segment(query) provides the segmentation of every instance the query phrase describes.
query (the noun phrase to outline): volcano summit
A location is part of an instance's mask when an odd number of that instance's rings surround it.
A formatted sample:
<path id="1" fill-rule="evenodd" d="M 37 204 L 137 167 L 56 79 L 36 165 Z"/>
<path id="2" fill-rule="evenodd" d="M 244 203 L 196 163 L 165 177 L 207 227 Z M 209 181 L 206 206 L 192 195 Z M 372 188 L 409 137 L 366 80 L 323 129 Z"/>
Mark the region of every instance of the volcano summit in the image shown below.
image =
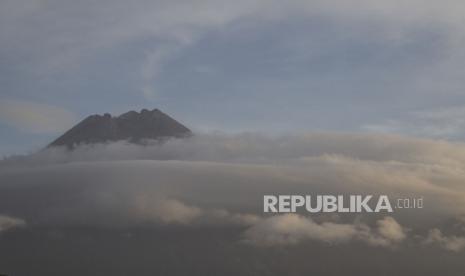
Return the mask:
<path id="1" fill-rule="evenodd" d="M 117 117 L 113 117 L 107 113 L 103 115 L 91 115 L 70 129 L 50 144 L 49 147 L 60 146 L 64 146 L 71 148 L 79 144 L 83 144 L 102 143 L 111 141 L 126 140 L 130 142 L 137 143 L 147 139 L 151 139 L 160 140 L 172 137 L 180 138 L 189 136 L 193 133 L 186 127 L 169 116 L 157 109 L 150 110 L 144 109 L 140 112 L 130 111 Z"/>

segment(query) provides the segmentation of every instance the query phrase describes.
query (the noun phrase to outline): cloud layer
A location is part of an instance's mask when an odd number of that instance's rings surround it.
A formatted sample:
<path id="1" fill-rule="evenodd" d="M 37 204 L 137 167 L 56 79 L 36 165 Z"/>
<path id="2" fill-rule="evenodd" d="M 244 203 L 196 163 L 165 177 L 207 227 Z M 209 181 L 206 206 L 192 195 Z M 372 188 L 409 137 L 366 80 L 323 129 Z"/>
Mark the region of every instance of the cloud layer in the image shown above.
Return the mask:
<path id="1" fill-rule="evenodd" d="M 310 239 L 334 242 L 356 240 L 361 240 L 368 244 L 389 247 L 406 239 L 406 228 L 415 227 L 418 233 L 426 236 L 427 227 L 461 215 L 465 206 L 465 190 L 462 184 L 465 167 L 465 149 L 463 144 L 395 136 L 319 133 L 290 136 L 269 136 L 258 134 L 244 134 L 233 136 L 218 134 L 202 134 L 186 139 L 174 139 L 162 144 L 148 141 L 145 146 L 121 142 L 106 144 L 82 146 L 71 152 L 62 148 L 48 149 L 29 156 L 12 157 L 2 161 L 0 175 L 3 200 L 0 205 L 3 210 L 32 221 L 72 224 L 101 225 L 179 224 L 183 225 L 212 224 L 248 226 L 246 237 L 259 243 L 284 244 Z M 294 215 L 266 218 L 261 215 L 263 194 L 386 194 L 392 197 L 423 197 L 425 202 L 424 209 L 395 211 L 395 218 L 364 217 L 365 222 L 322 221 L 319 225 L 309 217 Z M 438 242 L 448 248 L 450 243 L 460 243 L 460 239 L 447 239 L 433 231 L 428 236 L 429 243 Z M 29 190 L 38 197 L 13 200 L 21 195 L 19 188 Z M 42 205 L 45 198 L 49 204 Z"/>
<path id="2" fill-rule="evenodd" d="M 463 261 L 465 225 L 462 214 L 465 206 L 465 190 L 462 184 L 465 174 L 465 146 L 459 143 L 385 135 L 360 135 L 345 133 L 315 133 L 281 136 L 248 133 L 233 136 L 220 134 L 199 134 L 186 139 L 170 140 L 162 144 L 148 140 L 144 146 L 123 142 L 81 146 L 74 151 L 58 148 L 47 149 L 31 155 L 13 157 L 2 160 L 0 166 L 0 213 L 10 215 L 0 219 L 0 243 L 11 249 L 32 246 L 41 252 L 44 238 L 50 244 L 74 246 L 86 250 L 85 239 L 91 239 L 95 245 L 102 239 L 104 254 L 118 259 L 112 244 L 126 248 L 138 243 L 135 253 L 154 242 L 158 258 L 174 263 L 168 271 L 179 269 L 191 270 L 186 260 L 171 259 L 170 248 L 179 246 L 175 257 L 184 252 L 190 256 L 231 259 L 247 256 L 251 263 L 238 263 L 231 266 L 238 270 L 256 271 L 256 262 L 271 269 L 280 262 L 276 252 L 289 255 L 285 262 L 302 272 L 310 271 L 306 265 L 309 261 L 299 261 L 301 254 L 314 256 L 310 261 L 316 273 L 326 271 L 325 262 L 332 258 L 342 264 L 341 268 L 349 269 L 354 262 L 336 254 L 348 250 L 356 260 L 364 259 L 371 263 L 360 270 L 361 275 L 369 275 L 384 264 L 375 256 L 383 256 L 391 260 L 395 271 L 400 273 L 403 268 L 410 267 L 409 271 L 436 273 L 436 269 L 447 269 L 437 259 L 447 260 L 449 269 L 456 270 Z M 396 210 L 392 213 L 366 214 L 317 214 L 299 213 L 272 215 L 263 213 L 263 195 L 298 194 L 302 195 L 329 194 L 385 194 L 392 198 L 424 198 L 424 209 Z M 24 253 L 2 256 L 10 261 L 24 257 Z M 134 258 L 126 258 L 120 265 L 130 265 Z M 418 266 L 425 258 L 429 260 L 427 266 Z M 139 256 L 136 263 L 147 265 Z M 212 253 L 203 249 L 208 243 Z M 24 230 L 16 231 L 20 225 Z"/>

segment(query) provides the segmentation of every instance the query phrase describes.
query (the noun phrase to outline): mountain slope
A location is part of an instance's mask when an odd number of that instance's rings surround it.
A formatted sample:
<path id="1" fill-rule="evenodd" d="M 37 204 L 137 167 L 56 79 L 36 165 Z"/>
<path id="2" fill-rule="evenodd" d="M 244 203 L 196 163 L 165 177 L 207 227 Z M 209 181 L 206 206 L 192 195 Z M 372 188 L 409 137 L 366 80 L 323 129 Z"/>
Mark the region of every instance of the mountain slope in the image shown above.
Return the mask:
<path id="1" fill-rule="evenodd" d="M 58 146 L 65 146 L 71 148 L 79 144 L 84 144 L 99 143 L 111 141 L 126 140 L 136 143 L 140 142 L 145 139 L 161 139 L 171 137 L 186 137 L 192 134 L 189 129 L 161 111 L 157 109 L 151 111 L 144 109 L 139 113 L 135 111 L 130 111 L 117 117 L 113 117 L 107 113 L 103 115 L 91 115 L 66 132 L 50 144 L 49 147 Z"/>

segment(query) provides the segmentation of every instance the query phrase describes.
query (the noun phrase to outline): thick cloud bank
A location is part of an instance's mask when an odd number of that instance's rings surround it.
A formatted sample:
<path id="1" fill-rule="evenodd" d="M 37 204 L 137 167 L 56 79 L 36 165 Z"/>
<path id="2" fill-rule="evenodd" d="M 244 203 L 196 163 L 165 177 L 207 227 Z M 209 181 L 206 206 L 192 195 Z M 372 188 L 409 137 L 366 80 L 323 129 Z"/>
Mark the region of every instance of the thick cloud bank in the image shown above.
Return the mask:
<path id="1" fill-rule="evenodd" d="M 197 135 L 187 139 L 171 140 L 161 144 L 148 140 L 145 146 L 123 142 L 79 147 L 73 152 L 58 148 L 49 149 L 27 156 L 11 157 L 2 161 L 0 169 L 0 212 L 11 217 L 0 217 L 0 230 L 20 226 L 23 231 L 39 227 L 119 229 L 183 229 L 198 239 L 212 229 L 236 232 L 229 242 L 250 248 L 285 248 L 317 243 L 331 248 L 364 247 L 387 251 L 404 252 L 430 250 L 463 256 L 465 247 L 465 225 L 461 216 L 465 207 L 465 144 L 394 136 L 320 133 L 289 136 L 269 136 L 258 134 L 225 135 L 221 134 Z M 329 194 L 360 194 L 387 195 L 391 198 L 424 198 L 424 208 L 396 210 L 392 213 L 366 214 L 315 214 L 303 213 L 272 215 L 263 213 L 263 195 L 298 194 L 302 195 Z"/>
<path id="2" fill-rule="evenodd" d="M 261 216 L 262 195 L 267 194 L 313 194 L 317 193 L 348 194 L 387 194 L 391 196 L 425 197 L 425 209 L 411 211 L 407 214 L 398 211 L 398 215 L 406 221 L 412 219 L 407 215 L 413 215 L 417 221 L 423 218 L 429 220 L 432 214 L 453 217 L 459 215 L 465 206 L 465 190 L 461 183 L 464 179 L 465 159 L 465 148 L 463 144 L 392 136 L 321 133 L 271 137 L 259 134 L 225 135 L 198 135 L 188 139 L 174 139 L 162 144 L 149 141 L 144 146 L 121 142 L 106 144 L 82 146 L 71 152 L 63 148 L 48 149 L 30 156 L 12 157 L 3 161 L 1 170 L 2 188 L 8 193 L 14 193 L 19 189 L 33 189 L 40 193 L 36 199 L 20 204 L 7 204 L 13 213 L 21 211 L 31 219 L 86 220 L 90 223 L 148 221 L 190 223 L 200 220 L 211 220 L 220 221 L 221 213 L 231 211 Z M 51 205 L 34 217 L 27 212 L 30 208 L 37 212 L 35 202 L 44 200 L 49 194 L 59 192 L 65 199 L 72 194 L 73 200 L 51 200 Z M 293 221 L 298 217 L 282 217 Z M 313 223 L 302 217 L 302 222 Z"/>

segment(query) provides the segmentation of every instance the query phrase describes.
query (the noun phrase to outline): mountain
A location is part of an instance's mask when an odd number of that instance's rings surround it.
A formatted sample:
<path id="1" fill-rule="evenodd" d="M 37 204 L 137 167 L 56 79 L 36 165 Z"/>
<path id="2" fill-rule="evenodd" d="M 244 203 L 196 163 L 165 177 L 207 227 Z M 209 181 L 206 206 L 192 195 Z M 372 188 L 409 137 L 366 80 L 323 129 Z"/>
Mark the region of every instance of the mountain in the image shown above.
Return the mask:
<path id="1" fill-rule="evenodd" d="M 75 145 L 82 144 L 100 143 L 110 141 L 127 140 L 131 142 L 138 143 L 146 139 L 154 139 L 158 140 L 173 137 L 181 138 L 192 135 L 192 132 L 186 127 L 169 116 L 157 109 L 151 111 L 144 109 L 140 112 L 130 111 L 117 117 L 113 117 L 107 113 L 103 115 L 91 115 L 70 129 L 50 144 L 49 147 L 58 146 L 66 146 L 72 149 Z"/>

